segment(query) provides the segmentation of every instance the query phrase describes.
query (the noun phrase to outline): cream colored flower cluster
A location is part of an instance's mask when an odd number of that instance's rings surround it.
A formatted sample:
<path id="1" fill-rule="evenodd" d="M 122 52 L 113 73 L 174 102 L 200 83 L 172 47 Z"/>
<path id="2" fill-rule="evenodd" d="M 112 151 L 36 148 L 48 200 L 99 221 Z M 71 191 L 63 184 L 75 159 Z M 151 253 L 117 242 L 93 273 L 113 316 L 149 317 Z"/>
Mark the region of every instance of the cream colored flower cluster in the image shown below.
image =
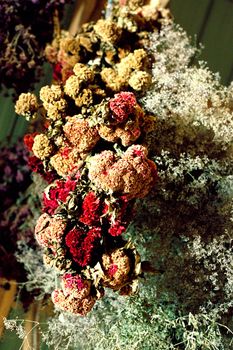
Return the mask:
<path id="1" fill-rule="evenodd" d="M 111 192 L 111 193 L 118 192 L 125 194 L 130 198 L 142 198 L 146 196 L 153 186 L 156 176 L 156 165 L 146 157 L 148 152 L 145 147 L 138 145 L 131 145 L 121 157 L 119 157 L 111 151 L 104 151 L 90 158 L 88 164 L 89 173 L 88 174 L 89 178 L 96 186 L 104 191 Z"/>
<path id="2" fill-rule="evenodd" d="M 137 49 L 127 55 L 126 57 L 122 58 L 120 62 L 116 64 L 115 68 L 104 68 L 101 73 L 101 76 L 107 87 L 108 87 L 114 91 L 120 91 L 121 89 L 130 87 L 136 91 L 142 91 L 146 89 L 150 85 L 151 81 L 151 76 L 148 72 L 144 70 L 149 65 L 148 54 L 144 49 Z"/>
<path id="3" fill-rule="evenodd" d="M 47 114 L 47 118 L 51 119 L 52 120 L 57 120 L 61 118 L 65 115 L 65 112 L 67 107 L 67 103 L 65 99 L 64 100 L 64 95 L 60 86 L 58 85 L 54 85 L 50 86 L 45 86 L 41 88 L 40 93 L 40 99 L 41 99 L 43 103 L 43 107 L 45 108 Z"/>
<path id="4" fill-rule="evenodd" d="M 34 94 L 30 93 L 22 93 L 16 103 L 15 108 L 16 113 L 23 116 L 28 120 L 32 119 L 35 117 L 39 107 L 36 96 Z"/>
<path id="5" fill-rule="evenodd" d="M 83 279 L 79 276 L 75 276 L 75 277 L 70 274 L 65 274 L 62 278 L 62 289 L 55 290 L 52 294 L 52 299 L 54 304 L 66 311 L 71 312 L 76 314 L 85 315 L 91 310 L 97 300 L 98 299 L 91 294 L 91 282 Z"/>

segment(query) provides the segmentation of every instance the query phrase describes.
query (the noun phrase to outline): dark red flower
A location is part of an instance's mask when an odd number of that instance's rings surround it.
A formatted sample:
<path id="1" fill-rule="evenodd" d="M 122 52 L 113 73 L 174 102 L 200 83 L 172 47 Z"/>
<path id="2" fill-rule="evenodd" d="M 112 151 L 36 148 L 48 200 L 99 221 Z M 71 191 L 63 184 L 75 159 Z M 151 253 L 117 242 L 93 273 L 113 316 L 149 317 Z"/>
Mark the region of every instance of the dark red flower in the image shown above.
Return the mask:
<path id="1" fill-rule="evenodd" d="M 73 260 L 80 266 L 83 267 L 91 263 L 96 245 L 99 240 L 101 236 L 101 228 L 97 227 L 90 229 L 87 233 L 85 231 L 80 229 L 74 228 L 68 233 L 65 239 L 66 244 L 69 249 L 71 255 Z"/>
<path id="2" fill-rule="evenodd" d="M 28 164 L 32 171 L 38 173 L 42 175 L 44 173 L 44 169 L 42 161 L 38 158 L 34 156 L 30 156 L 28 159 Z"/>
<path id="3" fill-rule="evenodd" d="M 114 99 L 113 97 L 109 102 L 109 105 L 110 109 L 113 113 L 112 118 L 119 123 L 123 122 L 128 118 L 130 114 L 134 113 L 134 109 L 137 102 L 134 94 L 130 92 L 121 92 L 119 93 L 114 95 Z"/>
<path id="4" fill-rule="evenodd" d="M 126 226 L 122 224 L 120 220 L 116 221 L 113 225 L 111 225 L 108 231 L 108 233 L 112 236 L 118 236 L 122 234 L 126 230 Z"/>
<path id="5" fill-rule="evenodd" d="M 60 81 L 62 80 L 62 76 L 61 71 L 62 71 L 62 67 L 61 62 L 60 64 L 59 62 L 55 64 L 53 68 L 53 79 L 56 81 Z"/>
<path id="6" fill-rule="evenodd" d="M 49 171 L 45 172 L 44 169 L 44 167 L 42 161 L 38 158 L 34 156 L 30 156 L 29 158 L 28 156 L 28 165 L 31 169 L 32 171 L 37 173 L 39 174 L 49 183 L 53 182 L 57 177 L 57 174 L 53 171 Z"/>
<path id="7" fill-rule="evenodd" d="M 57 185 L 58 191 L 58 199 L 63 202 L 65 202 L 70 192 L 75 190 L 76 184 L 77 184 L 75 180 L 71 180 L 71 178 L 68 178 L 65 182 L 63 181 L 57 181 L 58 183 L 58 187 Z"/>
<path id="8" fill-rule="evenodd" d="M 128 210 L 129 204 L 129 199 L 128 201 L 127 196 L 120 196 L 119 198 L 119 202 L 120 210 L 118 218 L 120 217 L 120 218 L 124 217 L 122 216 L 125 215 L 127 208 Z"/>
<path id="9" fill-rule="evenodd" d="M 99 222 L 100 218 L 100 201 L 96 196 L 94 192 L 89 192 L 84 199 L 82 206 L 82 213 L 79 219 L 81 222 L 89 226 L 91 226 L 95 225 Z"/>
<path id="10" fill-rule="evenodd" d="M 113 204 L 112 205 L 112 210 L 114 210 L 114 215 L 115 217 L 113 222 L 112 217 L 112 212 L 108 213 L 109 209 L 109 206 L 106 202 L 103 209 L 103 214 L 107 214 L 106 218 L 107 218 L 110 224 L 110 226 L 108 230 L 108 233 L 113 236 L 118 236 L 125 232 L 130 220 L 132 209 L 132 205 L 129 204 L 131 204 L 128 200 L 126 196 L 120 196 L 117 201 Z"/>
<path id="11" fill-rule="evenodd" d="M 29 134 L 25 134 L 24 138 L 23 139 L 25 145 L 29 151 L 32 151 L 32 149 L 34 141 L 35 136 L 39 133 L 36 132 L 35 133 Z"/>
<path id="12" fill-rule="evenodd" d="M 43 211 L 51 215 L 53 215 L 59 204 L 57 200 L 58 199 L 51 198 L 53 195 L 53 190 L 52 188 L 50 192 L 51 197 L 48 198 L 45 192 L 43 195 Z"/>
<path id="13" fill-rule="evenodd" d="M 57 177 L 57 173 L 54 171 L 48 171 L 46 172 L 45 172 L 42 174 L 41 175 L 44 179 L 45 180 L 50 184 L 50 183 L 54 182 L 54 181 Z"/>
<path id="14" fill-rule="evenodd" d="M 53 215 L 55 211 L 61 202 L 65 203 L 67 198 L 71 191 L 75 191 L 74 190 L 76 186 L 76 181 L 69 178 L 65 181 L 60 180 L 56 181 L 55 186 L 51 186 L 47 196 L 46 191 L 43 196 L 43 207 L 44 205 L 43 211 L 49 213 L 47 214 Z"/>

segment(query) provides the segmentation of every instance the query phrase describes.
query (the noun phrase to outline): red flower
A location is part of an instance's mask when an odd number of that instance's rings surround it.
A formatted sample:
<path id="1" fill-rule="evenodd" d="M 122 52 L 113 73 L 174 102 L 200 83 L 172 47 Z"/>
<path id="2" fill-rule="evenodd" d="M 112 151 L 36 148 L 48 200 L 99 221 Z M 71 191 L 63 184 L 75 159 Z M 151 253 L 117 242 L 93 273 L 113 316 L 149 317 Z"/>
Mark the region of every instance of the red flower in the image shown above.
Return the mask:
<path id="1" fill-rule="evenodd" d="M 42 172 L 44 173 L 40 175 L 49 183 L 49 184 L 53 182 L 54 182 L 54 181 L 57 177 L 57 175 L 55 171 L 49 171 L 45 172 Z"/>
<path id="2" fill-rule="evenodd" d="M 62 71 L 62 67 L 61 62 L 60 64 L 59 62 L 55 64 L 53 68 L 53 80 L 57 81 L 61 81 L 62 80 L 62 76 L 61 71 Z"/>
<path id="3" fill-rule="evenodd" d="M 29 151 L 32 151 L 32 149 L 34 141 L 35 136 L 39 133 L 36 132 L 35 133 L 29 134 L 25 134 L 24 138 L 23 139 L 25 145 Z"/>
<path id="4" fill-rule="evenodd" d="M 43 125 L 43 127 L 45 130 L 48 129 L 49 125 L 50 127 L 50 122 L 49 121 L 45 121 Z"/>
<path id="5" fill-rule="evenodd" d="M 84 281 L 81 276 L 77 275 L 75 275 L 75 276 L 69 273 L 65 273 L 62 278 L 63 280 L 64 286 L 66 290 L 70 289 L 72 292 L 72 289 L 77 288 L 75 289 L 81 290 L 85 288 L 86 287 L 86 283 L 85 285 Z"/>
<path id="6" fill-rule="evenodd" d="M 109 101 L 109 105 L 110 109 L 113 113 L 113 119 L 119 123 L 123 122 L 128 118 L 130 114 L 134 113 L 134 108 L 137 102 L 134 94 L 130 92 L 121 92 L 119 93 L 114 95 L 114 98 Z"/>
<path id="7" fill-rule="evenodd" d="M 107 272 L 109 276 L 113 277 L 114 275 L 118 270 L 118 266 L 116 264 L 112 264 L 110 268 L 109 268 Z"/>
<path id="8" fill-rule="evenodd" d="M 125 226 L 119 221 L 117 221 L 109 228 L 108 233 L 112 236 L 118 236 L 122 234 L 126 230 L 126 226 Z"/>
<path id="9" fill-rule="evenodd" d="M 82 213 L 79 219 L 79 221 L 89 226 L 91 226 L 95 225 L 99 222 L 100 216 L 100 201 L 96 196 L 94 192 L 89 192 L 84 199 L 83 203 L 82 204 Z"/>
<path id="10" fill-rule="evenodd" d="M 61 156 L 66 159 L 68 158 L 70 153 L 72 149 L 68 147 L 65 147 L 61 153 Z"/>
<path id="11" fill-rule="evenodd" d="M 129 205 L 129 202 L 126 196 L 120 196 L 117 201 L 114 205 L 113 209 L 115 209 L 115 218 L 113 222 L 112 218 L 112 214 L 110 212 L 107 216 L 107 218 L 110 223 L 110 228 L 108 229 L 108 233 L 113 236 L 118 236 L 122 234 L 126 229 L 129 223 L 132 206 Z M 107 214 L 109 209 L 109 207 L 107 203 L 105 203 L 103 210 L 103 214 Z"/>
<path id="12" fill-rule="evenodd" d="M 49 192 L 49 199 L 46 194 L 45 192 L 43 195 L 43 211 L 51 215 L 53 215 L 59 204 L 56 198 L 53 197 L 55 197 L 55 193 L 54 189 L 51 189 Z"/>
<path id="13" fill-rule="evenodd" d="M 34 156 L 30 156 L 28 159 L 28 164 L 30 168 L 31 168 L 33 172 L 36 172 L 40 174 L 43 174 L 44 170 L 43 164 L 41 160 L 38 158 Z"/>
<path id="14" fill-rule="evenodd" d="M 143 151 L 136 149 L 133 151 L 133 154 L 136 156 L 143 157 L 144 155 Z"/>
<path id="15" fill-rule="evenodd" d="M 29 158 L 28 156 L 28 166 L 30 167 L 32 171 L 37 173 L 39 174 L 49 183 L 53 182 L 57 177 L 56 173 L 53 171 L 48 171 L 46 172 L 45 173 L 43 164 L 41 160 L 34 156 L 30 156 Z"/>
<path id="16" fill-rule="evenodd" d="M 48 214 L 53 215 L 55 211 L 61 202 L 65 203 L 67 198 L 71 191 L 75 191 L 74 190 L 76 186 L 76 181 L 69 178 L 65 181 L 60 180 L 56 181 L 55 187 L 51 187 L 49 190 L 48 198 L 45 192 L 43 198 L 43 206 L 44 206 L 43 210 L 48 213 Z"/>
<path id="17" fill-rule="evenodd" d="M 75 180 L 71 180 L 71 178 L 68 178 L 65 182 L 63 181 L 56 181 L 60 183 L 58 183 L 58 200 L 65 202 L 70 192 L 75 190 L 76 185 L 76 181 Z"/>
<path id="18" fill-rule="evenodd" d="M 57 62 L 53 67 L 53 78 L 54 80 L 59 82 L 63 81 L 64 83 L 72 74 L 73 76 L 73 70 L 71 69 L 65 68 L 63 67 L 64 63 L 62 62 Z"/>
<path id="19" fill-rule="evenodd" d="M 69 232 L 66 237 L 65 240 L 67 247 L 68 247 L 73 260 L 80 266 L 83 267 L 91 263 L 93 257 L 93 253 L 96 245 L 98 241 L 101 236 L 101 228 L 91 228 L 87 233 L 80 229 L 75 228 L 70 231 Z"/>

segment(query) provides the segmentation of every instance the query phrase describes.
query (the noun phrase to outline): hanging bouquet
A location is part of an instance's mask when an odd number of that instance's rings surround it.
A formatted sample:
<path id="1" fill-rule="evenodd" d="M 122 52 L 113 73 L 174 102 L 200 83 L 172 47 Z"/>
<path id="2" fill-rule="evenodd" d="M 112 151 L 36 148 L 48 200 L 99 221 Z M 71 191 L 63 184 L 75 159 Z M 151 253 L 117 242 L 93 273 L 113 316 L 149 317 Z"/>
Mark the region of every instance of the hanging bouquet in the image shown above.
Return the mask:
<path id="1" fill-rule="evenodd" d="M 232 85 L 225 87 L 220 84 L 219 76 L 210 72 L 203 62 L 192 65 L 193 57 L 199 53 L 182 29 L 170 23 L 166 11 L 152 8 L 140 1 L 128 0 L 113 8 L 112 17 L 89 24 L 74 38 L 65 35 L 49 47 L 54 59 L 58 84 L 42 88 L 40 93 L 41 105 L 32 94 L 21 95 L 16 105 L 16 112 L 32 119 L 38 112 L 48 119 L 47 132 L 34 137 L 32 145 L 34 169 L 42 174 L 47 174 L 50 184 L 44 192 L 43 207 L 44 212 L 37 222 L 35 233 L 39 244 L 44 247 L 44 264 L 55 267 L 61 276 L 61 287 L 52 293 L 53 302 L 61 309 L 49 321 L 43 337 L 49 346 L 69 348 L 110 349 L 171 349 L 230 349 L 232 345 L 230 323 L 232 304 L 232 137 L 233 124 L 232 115 Z M 139 277 L 143 276 L 142 270 L 162 271 L 159 275 L 146 276 L 146 280 L 138 295 L 125 300 L 120 294 L 130 294 L 136 289 Z M 85 318 L 76 317 L 75 313 L 84 315 L 89 312 L 98 298 L 102 299 Z M 140 260 L 153 262 L 153 268 Z M 105 289 L 108 298 L 101 298 Z M 121 293 L 110 293 L 117 290 Z"/>
<path id="2" fill-rule="evenodd" d="M 0 61 L 0 79 L 1 83 L 0 87 L 13 88 L 17 94 L 33 86 L 39 76 L 42 64 L 44 60 L 44 56 L 43 52 L 46 44 L 52 40 L 54 28 L 54 18 L 55 14 L 60 20 L 66 2 L 63 0 L 51 0 L 47 1 L 43 0 L 2 0 L 0 6 L 0 44 L 1 48 Z"/>
<path id="3" fill-rule="evenodd" d="M 67 37 L 60 42 L 61 46 L 67 45 L 63 52 L 64 57 L 74 56 L 69 62 L 72 75 L 58 84 L 44 87 L 40 90 L 41 105 L 32 93 L 21 94 L 16 104 L 16 112 L 30 119 L 35 117 L 37 113 L 44 115 L 48 122 L 47 132 L 34 136 L 32 147 L 34 156 L 35 170 L 51 176 L 52 181 L 44 192 L 43 205 L 44 214 L 38 219 L 35 231 L 37 241 L 44 249 L 44 263 L 57 268 L 61 274 L 61 288 L 52 293 L 53 302 L 62 309 L 83 315 L 90 311 L 97 299 L 103 296 L 105 287 L 120 291 L 121 294 L 129 295 L 137 291 L 138 277 L 142 275 L 140 257 L 133 244 L 122 237 L 132 219 L 135 200 L 146 196 L 154 187 L 157 176 L 156 166 L 148 157 L 148 149 L 144 141 L 145 135 L 154 129 L 154 117 L 144 112 L 136 99 L 151 83 L 150 69 L 151 65 L 150 57 L 142 47 L 148 39 L 149 31 L 160 26 L 158 19 L 160 14 L 157 10 L 147 17 L 136 13 L 129 7 L 130 12 L 126 12 L 125 19 L 121 14 L 122 24 L 115 20 L 122 11 L 121 7 L 112 18 L 99 20 L 94 24 L 87 24 L 75 38 Z M 66 59 L 62 64 L 67 72 Z"/>

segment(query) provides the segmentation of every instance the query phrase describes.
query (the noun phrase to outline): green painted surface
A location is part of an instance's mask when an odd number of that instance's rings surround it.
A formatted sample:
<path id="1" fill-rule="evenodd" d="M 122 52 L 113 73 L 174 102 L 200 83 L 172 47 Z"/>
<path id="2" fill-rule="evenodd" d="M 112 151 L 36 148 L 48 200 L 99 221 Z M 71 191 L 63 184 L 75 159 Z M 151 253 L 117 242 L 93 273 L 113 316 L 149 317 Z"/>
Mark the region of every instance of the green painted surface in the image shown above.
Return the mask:
<path id="1" fill-rule="evenodd" d="M 4 142 L 4 144 L 8 144 L 16 142 L 19 137 L 25 134 L 27 129 L 28 123 L 23 117 L 16 115 L 14 108 L 14 104 L 13 99 L 9 96 L 10 97 L 5 97 L 3 92 L 0 96 L 0 142 Z M 52 70 L 49 64 L 45 64 L 43 68 L 44 72 L 43 76 L 40 82 L 36 84 L 34 93 L 39 97 L 39 91 L 42 86 L 46 85 L 51 83 L 52 77 Z"/>
<path id="2" fill-rule="evenodd" d="M 210 69 L 214 71 L 219 71 L 221 75 L 223 83 L 227 83 L 229 78 L 233 62 L 233 3 L 228 0 L 223 0 L 219 1 L 214 0 L 214 4 L 205 29 L 203 35 L 200 39 L 205 45 L 205 50 L 203 51 L 202 58 L 207 61 L 208 61 Z"/>
<path id="3" fill-rule="evenodd" d="M 11 135 L 15 119 L 14 105 L 13 104 L 11 97 L 5 97 L 3 93 L 0 96 L 0 141 L 5 140 L 6 143 L 8 143 L 10 139 L 10 135 Z"/>
<path id="4" fill-rule="evenodd" d="M 22 345 L 22 340 L 18 339 L 14 334 L 13 332 L 7 331 L 6 333 L 5 331 L 4 337 L 1 339 L 0 344 L 0 350 L 16 350 L 20 349 L 21 343 Z"/>
<path id="5" fill-rule="evenodd" d="M 20 350 L 23 348 L 19 348 L 23 345 L 24 340 L 20 339 L 19 338 L 15 336 L 14 332 L 9 331 L 5 331 L 4 336 L 1 340 L 0 343 L 0 350 Z M 48 346 L 44 345 L 46 344 L 41 344 L 40 346 L 40 350 L 49 350 Z M 38 350 L 36 349 L 30 349 L 33 350 Z"/>
<path id="6" fill-rule="evenodd" d="M 211 70 L 215 72 L 219 72 L 222 78 L 222 84 L 228 84 L 233 78 L 232 74 L 233 66 L 233 2 L 230 0 L 171 0 L 171 9 L 176 22 L 180 24 L 193 38 L 196 34 L 197 39 L 205 46 L 199 59 L 206 61 Z"/>
<path id="7" fill-rule="evenodd" d="M 191 35 L 198 35 L 199 32 L 205 20 L 206 14 L 211 4 L 212 0 L 171 0 L 170 5 L 171 11 L 174 17 L 176 23 L 178 23 Z"/>

